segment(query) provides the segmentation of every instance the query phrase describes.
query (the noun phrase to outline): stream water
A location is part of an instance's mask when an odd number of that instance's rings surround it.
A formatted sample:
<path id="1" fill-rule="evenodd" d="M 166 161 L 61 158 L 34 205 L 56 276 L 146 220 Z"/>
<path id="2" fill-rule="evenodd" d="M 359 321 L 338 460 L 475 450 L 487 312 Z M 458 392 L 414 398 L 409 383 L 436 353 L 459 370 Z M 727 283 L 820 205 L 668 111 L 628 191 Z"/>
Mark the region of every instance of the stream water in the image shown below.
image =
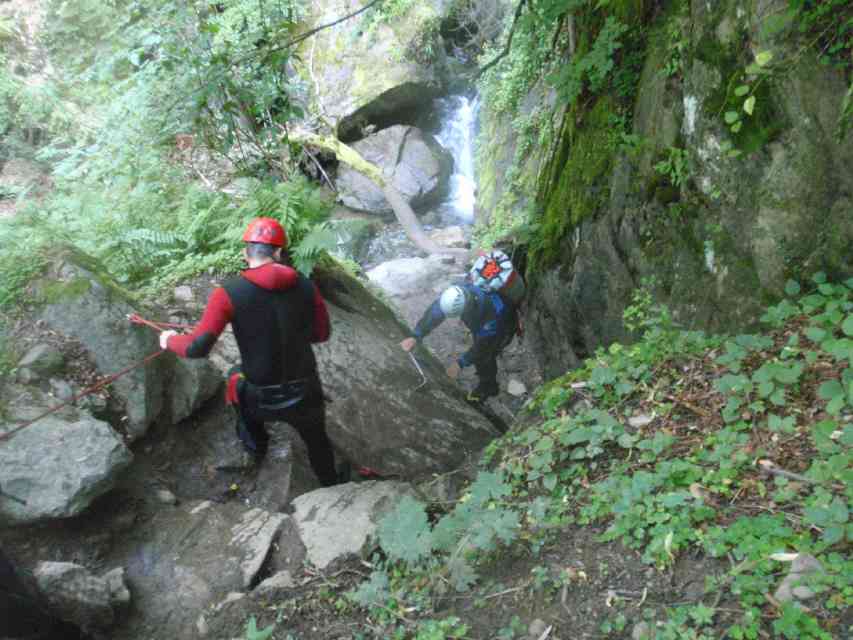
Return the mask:
<path id="1" fill-rule="evenodd" d="M 476 119 L 479 102 L 476 98 L 471 99 L 463 95 L 456 95 L 441 100 L 440 111 L 443 115 L 443 126 L 435 138 L 452 154 L 454 161 L 454 169 L 450 179 L 450 185 L 447 201 L 440 206 L 453 221 L 469 225 L 475 221 L 476 184 L 474 173 L 474 147 Z"/>
<path id="2" fill-rule="evenodd" d="M 470 236 L 471 225 L 475 222 L 476 186 L 474 167 L 474 149 L 476 130 L 476 121 L 479 102 L 478 98 L 462 95 L 452 95 L 435 101 L 434 107 L 441 125 L 433 134 L 437 141 L 452 154 L 453 162 L 453 172 L 449 179 L 447 195 L 444 200 L 421 216 L 421 221 L 427 233 L 451 226 L 461 226 L 466 239 Z M 394 223 L 386 226 L 370 243 L 362 264 L 367 270 L 389 260 L 420 255 L 419 251 L 411 242 L 398 224 Z"/>

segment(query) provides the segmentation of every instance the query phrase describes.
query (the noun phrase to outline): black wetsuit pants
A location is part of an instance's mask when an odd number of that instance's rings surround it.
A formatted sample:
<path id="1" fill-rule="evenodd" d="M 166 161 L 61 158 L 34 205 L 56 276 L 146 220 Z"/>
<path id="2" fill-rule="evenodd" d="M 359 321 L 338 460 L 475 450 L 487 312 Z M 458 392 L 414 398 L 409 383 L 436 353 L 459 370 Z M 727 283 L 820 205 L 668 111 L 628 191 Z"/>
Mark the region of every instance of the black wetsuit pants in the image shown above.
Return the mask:
<path id="1" fill-rule="evenodd" d="M 236 431 L 238 436 L 248 450 L 260 458 L 266 455 L 269 443 L 269 435 L 264 425 L 265 422 L 281 421 L 290 424 L 300 435 L 306 445 L 311 466 L 323 486 L 333 486 L 337 480 L 333 448 L 325 430 L 325 402 L 319 378 L 309 382 L 303 396 L 289 407 L 271 409 L 264 406 L 260 395 L 250 383 L 243 381 L 238 387 L 240 403 L 234 407 L 237 409 Z"/>

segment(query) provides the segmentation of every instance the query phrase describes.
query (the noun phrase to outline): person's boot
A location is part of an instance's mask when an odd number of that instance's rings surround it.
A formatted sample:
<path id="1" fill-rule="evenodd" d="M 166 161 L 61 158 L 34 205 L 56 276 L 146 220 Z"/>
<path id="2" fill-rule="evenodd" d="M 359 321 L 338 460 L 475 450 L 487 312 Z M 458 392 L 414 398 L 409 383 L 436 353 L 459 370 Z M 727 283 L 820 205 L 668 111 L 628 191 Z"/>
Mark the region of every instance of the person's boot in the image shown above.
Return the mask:
<path id="1" fill-rule="evenodd" d="M 489 397 L 497 396 L 499 392 L 498 384 L 490 385 L 484 385 L 481 383 L 476 386 L 472 391 L 470 391 L 467 397 L 468 401 L 477 403 L 485 401 Z"/>

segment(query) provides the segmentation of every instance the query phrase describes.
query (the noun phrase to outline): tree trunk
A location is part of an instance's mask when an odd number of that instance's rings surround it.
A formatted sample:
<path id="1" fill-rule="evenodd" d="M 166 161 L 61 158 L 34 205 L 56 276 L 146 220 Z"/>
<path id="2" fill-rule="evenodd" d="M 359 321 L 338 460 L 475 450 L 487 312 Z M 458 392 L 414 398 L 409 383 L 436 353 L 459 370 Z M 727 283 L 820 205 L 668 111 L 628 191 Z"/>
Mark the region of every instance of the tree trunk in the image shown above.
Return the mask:
<path id="1" fill-rule="evenodd" d="M 383 175 L 380 169 L 360 156 L 358 152 L 331 136 L 325 136 L 303 131 L 290 131 L 287 137 L 293 141 L 318 147 L 335 154 L 338 160 L 347 164 L 367 177 L 379 186 L 393 210 L 397 219 L 409 237 L 416 246 L 427 253 L 449 255 L 459 258 L 470 259 L 471 254 L 468 250 L 443 247 L 434 242 L 423 230 L 413 210 L 402 195 Z"/>

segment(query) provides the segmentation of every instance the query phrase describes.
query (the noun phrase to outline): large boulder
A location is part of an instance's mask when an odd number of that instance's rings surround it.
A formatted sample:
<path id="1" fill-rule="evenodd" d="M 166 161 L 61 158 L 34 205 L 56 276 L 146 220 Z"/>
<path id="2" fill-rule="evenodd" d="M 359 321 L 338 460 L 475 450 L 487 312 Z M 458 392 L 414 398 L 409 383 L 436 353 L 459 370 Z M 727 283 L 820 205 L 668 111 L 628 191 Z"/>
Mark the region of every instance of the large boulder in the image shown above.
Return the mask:
<path id="1" fill-rule="evenodd" d="M 86 347 L 99 370 L 105 374 L 115 372 L 136 363 L 159 350 L 156 334 L 149 328 L 131 324 L 127 316 L 140 310 L 139 304 L 131 295 L 116 284 L 97 262 L 75 249 L 64 247 L 56 255 L 47 273 L 35 283 L 37 300 L 43 303 L 41 318 L 53 331 L 73 337 Z M 164 405 L 164 371 L 161 358 L 132 370 L 111 384 L 112 395 L 121 401 L 127 420 L 123 423 L 131 440 L 143 436 L 150 425 L 160 414 Z"/>
<path id="2" fill-rule="evenodd" d="M 334 444 L 356 463 L 370 467 L 386 475 L 396 475 L 408 479 L 455 468 L 475 454 L 499 434 L 483 415 L 465 401 L 462 393 L 446 375 L 440 363 L 427 352 L 417 352 L 418 366 L 398 343 L 410 333 L 392 311 L 356 280 L 339 269 L 317 269 L 314 276 L 331 310 L 332 336 L 328 342 L 314 347 L 327 398 L 328 432 Z"/>
<path id="3" fill-rule="evenodd" d="M 210 502 L 190 502 L 176 508 L 159 511 L 145 527 L 144 542 L 130 557 L 125 558 L 127 575 L 133 589 L 134 606 L 126 623 L 115 631 L 114 638 L 166 637 L 185 638 L 196 637 L 195 621 L 208 606 L 220 601 L 229 593 L 246 591 L 253 586 L 259 572 L 288 516 L 284 514 L 275 514 L 257 508 L 247 509 L 238 502 L 217 505 Z"/>
<path id="4" fill-rule="evenodd" d="M 293 501 L 294 518 L 307 551 L 307 560 L 317 568 L 324 569 L 336 560 L 360 554 L 374 534 L 379 521 L 404 495 L 414 495 L 411 487 L 405 483 L 372 481 L 361 483 L 351 483 L 317 490 L 303 495 Z"/>
<path id="5" fill-rule="evenodd" d="M 35 299 L 41 304 L 40 319 L 55 332 L 72 338 L 83 344 L 103 376 L 140 363 L 158 352 L 157 334 L 148 327 L 131 324 L 128 319 L 129 314 L 137 313 L 155 319 L 159 313 L 144 308 L 139 301 L 116 283 L 96 260 L 71 247 L 62 247 L 55 253 L 48 271 L 34 282 Z M 153 357 L 147 364 L 134 368 L 114 381 L 110 387 L 112 397 L 118 401 L 120 407 L 110 407 L 111 411 L 120 410 L 125 417 L 119 422 L 131 442 L 143 436 L 150 425 L 169 408 L 173 422 L 183 419 L 218 391 L 219 385 L 215 371 L 206 364 L 183 363 L 172 357 Z"/>
<path id="6" fill-rule="evenodd" d="M 396 125 L 380 131 L 351 145 L 364 159 L 378 166 L 386 177 L 414 209 L 421 209 L 435 202 L 446 193 L 452 168 L 452 156 L 430 136 L 411 126 Z M 347 165 L 339 168 L 336 184 L 341 202 L 349 208 L 383 215 L 392 215 L 393 210 L 378 186 L 364 175 Z"/>
<path id="7" fill-rule="evenodd" d="M 70 409 L 43 418 L 0 443 L 0 489 L 26 503 L 0 496 L 0 524 L 27 524 L 51 519 L 75 516 L 87 508 L 93 500 L 113 487 L 119 475 L 132 461 L 132 454 L 109 424 L 95 419 L 86 413 Z M 19 397 L 27 406 L 14 403 L 9 406 L 13 419 L 21 421 L 34 418 L 45 409 L 46 402 L 36 391 L 21 389 Z M 15 426 L 15 422 L 0 425 L 0 435 Z"/>
<path id="8" fill-rule="evenodd" d="M 439 256 L 432 256 L 428 258 L 401 258 L 381 263 L 366 273 L 369 280 L 393 299 L 403 299 L 425 293 L 427 297 L 433 297 L 442 290 L 444 284 L 453 272 L 460 272 L 459 268 L 452 265 L 445 264 Z"/>
<path id="9" fill-rule="evenodd" d="M 170 399 L 171 419 L 174 424 L 192 416 L 203 404 L 217 393 L 223 385 L 224 379 L 218 370 L 207 360 L 194 360 L 174 358 L 173 380 L 169 389 Z"/>
<path id="10" fill-rule="evenodd" d="M 300 50 L 308 85 L 314 88 L 314 98 L 317 110 L 335 124 L 342 140 L 351 141 L 362 137 L 362 127 L 372 123 L 382 127 L 411 120 L 411 112 L 423 109 L 430 99 L 440 94 L 445 84 L 446 58 L 443 42 L 437 25 L 451 3 L 413 2 L 402 14 L 389 18 L 373 9 L 321 31 L 303 43 Z M 331 23 L 366 5 L 369 0 L 320 0 L 310 3 L 310 14 L 306 20 L 306 28 Z"/>

